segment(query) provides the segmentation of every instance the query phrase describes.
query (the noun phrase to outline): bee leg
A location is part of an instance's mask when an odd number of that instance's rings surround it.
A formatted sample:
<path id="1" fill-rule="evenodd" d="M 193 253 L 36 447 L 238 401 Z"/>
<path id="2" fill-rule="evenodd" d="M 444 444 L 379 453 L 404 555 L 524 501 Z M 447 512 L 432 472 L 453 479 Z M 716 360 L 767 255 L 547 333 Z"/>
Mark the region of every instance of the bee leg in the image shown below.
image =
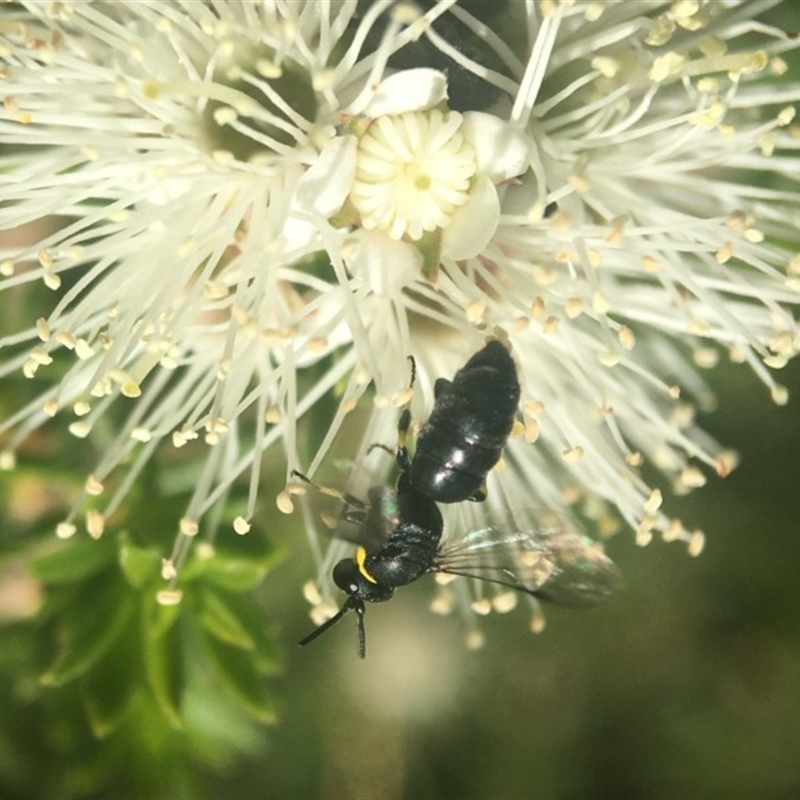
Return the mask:
<path id="1" fill-rule="evenodd" d="M 409 395 L 408 401 L 402 411 L 398 421 L 397 432 L 398 436 L 395 454 L 395 458 L 399 468 L 403 471 L 408 471 L 410 464 L 410 458 L 406 442 L 412 419 L 410 408 L 410 403 L 411 399 Z M 409 388 L 412 390 L 416 379 L 416 363 L 413 356 L 409 354 L 408 358 L 411 369 Z"/>
<path id="2" fill-rule="evenodd" d="M 376 449 L 380 449 L 394 456 L 396 451 L 387 445 L 380 443 L 371 443 L 367 451 L 368 456 L 372 451 Z"/>
<path id="3" fill-rule="evenodd" d="M 334 488 L 317 483 L 298 471 L 292 469 L 291 476 L 310 486 L 316 491 L 324 495 L 335 498 L 341 501 L 349 508 L 353 508 L 361 511 L 365 511 L 369 508 L 365 502 L 354 496 L 348 493 L 342 492 Z"/>
<path id="4" fill-rule="evenodd" d="M 398 423 L 398 439 L 395 454 L 396 461 L 401 471 L 407 471 L 410 466 L 410 458 L 406 442 L 408 432 L 412 419 L 410 410 L 406 407 L 401 414 Z"/>

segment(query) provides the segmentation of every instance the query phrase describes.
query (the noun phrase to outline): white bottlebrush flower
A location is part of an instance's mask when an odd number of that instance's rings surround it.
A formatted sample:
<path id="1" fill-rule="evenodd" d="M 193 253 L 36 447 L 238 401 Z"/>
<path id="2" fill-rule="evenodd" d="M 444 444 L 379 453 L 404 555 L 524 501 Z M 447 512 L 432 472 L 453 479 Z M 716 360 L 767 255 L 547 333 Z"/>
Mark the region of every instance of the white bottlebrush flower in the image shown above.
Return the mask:
<path id="1" fill-rule="evenodd" d="M 68 418 L 75 437 L 87 438 L 112 403 L 130 404 L 128 419 L 87 480 L 85 494 L 95 499 L 86 525 L 95 536 L 159 447 L 193 447 L 203 465 L 164 576 L 172 579 L 191 541 L 239 478 L 251 482 L 248 507 L 234 528 L 246 533 L 256 508 L 262 454 L 275 443 L 284 448 L 290 466 L 313 474 L 329 452 L 347 415 L 369 398 L 374 407 L 363 442 L 392 441 L 396 412 L 389 401 L 408 381 L 406 356 L 413 352 L 419 369 L 413 412 L 424 420 L 437 376 L 449 376 L 498 328 L 511 341 L 523 389 L 520 428 L 490 484 L 490 505 L 574 508 L 608 528 L 621 517 L 645 544 L 655 532 L 699 550 L 703 538 L 660 512 L 662 493 L 697 488 L 708 472 L 726 474 L 734 460 L 695 425 L 692 411 L 711 397 L 699 372 L 724 354 L 751 365 L 780 403 L 786 394 L 770 374 L 798 350 L 793 310 L 800 287 L 797 202 L 800 139 L 793 116 L 800 85 L 785 74 L 795 39 L 760 18 L 769 2 L 517 2 L 489 4 L 485 20 L 449 0 L 421 10 L 406 2 L 154 2 L 31 2 L 9 5 L 0 24 L 4 108 L 0 113 L 0 230 L 38 226 L 29 245 L 0 241 L 0 302 L 9 303 L 25 287 L 43 283 L 54 299 L 40 316 L 0 340 L 0 378 L 21 372 L 40 388 L 38 398 L 0 423 L 8 469 L 27 435 L 54 416 Z M 310 463 L 297 462 L 297 423 L 337 387 L 338 410 Z M 660 470 L 663 486 L 650 486 L 641 475 L 644 464 Z M 58 531 L 71 535 L 85 497 Z M 452 509 L 452 525 L 466 525 L 467 505 Z M 114 485 L 100 513 L 95 498 Z M 284 491 L 278 505 L 289 511 L 292 493 Z"/>

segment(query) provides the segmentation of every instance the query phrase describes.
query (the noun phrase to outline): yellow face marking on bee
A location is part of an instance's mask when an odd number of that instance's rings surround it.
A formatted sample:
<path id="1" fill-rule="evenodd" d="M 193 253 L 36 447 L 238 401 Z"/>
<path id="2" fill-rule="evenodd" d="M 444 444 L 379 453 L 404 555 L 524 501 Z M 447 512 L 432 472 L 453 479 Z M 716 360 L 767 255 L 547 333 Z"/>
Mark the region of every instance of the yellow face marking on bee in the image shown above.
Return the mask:
<path id="1" fill-rule="evenodd" d="M 362 546 L 358 546 L 356 553 L 356 562 L 360 573 L 369 581 L 374 584 L 377 584 L 377 580 L 368 572 L 365 566 L 365 560 L 367 556 L 367 550 Z"/>

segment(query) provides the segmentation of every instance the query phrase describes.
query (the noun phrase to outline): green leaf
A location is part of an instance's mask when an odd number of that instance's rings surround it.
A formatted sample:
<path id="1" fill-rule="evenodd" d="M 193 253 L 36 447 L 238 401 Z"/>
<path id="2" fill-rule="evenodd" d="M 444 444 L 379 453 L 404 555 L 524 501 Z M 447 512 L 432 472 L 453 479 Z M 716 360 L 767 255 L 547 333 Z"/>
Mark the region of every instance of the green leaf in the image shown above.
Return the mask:
<path id="1" fill-rule="evenodd" d="M 115 644 L 87 673 L 81 680 L 81 695 L 94 736 L 99 739 L 105 738 L 115 730 L 123 719 L 128 709 L 132 696 L 143 678 L 143 663 L 141 649 L 141 632 L 139 626 L 131 625 Z"/>
<path id="2" fill-rule="evenodd" d="M 34 659 L 37 647 L 36 630 L 26 621 L 4 622 L 0 627 L 0 674 L 21 674 Z"/>
<path id="3" fill-rule="evenodd" d="M 278 551 L 265 536 L 251 535 L 232 537 L 220 537 L 215 544 L 211 554 L 196 555 L 186 564 L 181 573 L 181 582 L 185 584 L 200 579 L 221 588 L 236 592 L 247 592 L 259 585 L 269 570 L 279 557 Z"/>
<path id="4" fill-rule="evenodd" d="M 272 723 L 276 721 L 276 714 L 273 700 L 266 687 L 265 681 L 257 669 L 253 656 L 245 651 L 226 645 L 211 637 L 206 637 L 206 642 L 211 657 L 211 661 L 222 682 L 237 698 L 245 711 L 262 723 Z"/>
<path id="5" fill-rule="evenodd" d="M 256 668 L 263 674 L 273 674 L 279 671 L 282 665 L 282 661 L 279 648 L 276 639 L 270 632 L 264 612 L 251 595 L 237 595 L 227 595 L 226 603 L 229 610 L 236 614 L 239 623 L 247 632 L 254 644 L 253 655 Z"/>
<path id="6" fill-rule="evenodd" d="M 238 599 L 234 596 L 215 592 L 211 590 L 207 590 L 200 593 L 199 608 L 197 614 L 197 619 L 206 630 L 222 642 L 246 650 L 254 650 L 255 642 L 245 626 L 240 619 L 231 601 Z"/>
<path id="7" fill-rule="evenodd" d="M 140 589 L 155 581 L 160 577 L 161 553 L 157 548 L 143 548 L 133 544 L 126 535 L 120 538 L 119 555 L 119 563 L 124 575 L 131 586 Z"/>
<path id="8" fill-rule="evenodd" d="M 114 560 L 115 550 L 113 537 L 96 540 L 86 540 L 70 541 L 58 550 L 33 560 L 29 567 L 34 576 L 47 583 L 69 583 L 82 581 L 107 567 Z"/>
<path id="9" fill-rule="evenodd" d="M 275 637 L 271 635 L 262 610 L 251 595 L 246 595 L 207 590 L 202 593 L 203 605 L 197 615 L 197 619 L 206 631 L 214 636 L 222 642 L 247 651 L 251 654 L 256 669 L 263 674 L 273 674 L 280 671 L 282 661 Z"/>
<path id="10" fill-rule="evenodd" d="M 162 605 L 157 602 L 154 595 L 148 594 L 145 599 L 146 617 L 147 630 L 144 634 L 158 637 L 164 634 L 176 621 L 181 613 L 181 604 L 169 605 Z"/>
<path id="11" fill-rule="evenodd" d="M 145 597 L 143 612 L 145 623 L 143 627 L 144 648 L 146 669 L 149 684 L 162 712 L 173 727 L 181 727 L 182 723 L 180 708 L 184 685 L 183 652 L 179 626 L 174 624 L 177 606 L 157 606 L 150 597 Z"/>
<path id="12" fill-rule="evenodd" d="M 130 621 L 135 608 L 134 599 L 117 575 L 100 581 L 95 581 L 75 596 L 65 613 L 60 632 L 63 644 L 51 667 L 40 677 L 43 684 L 50 686 L 60 686 L 82 675 L 106 653 Z"/>

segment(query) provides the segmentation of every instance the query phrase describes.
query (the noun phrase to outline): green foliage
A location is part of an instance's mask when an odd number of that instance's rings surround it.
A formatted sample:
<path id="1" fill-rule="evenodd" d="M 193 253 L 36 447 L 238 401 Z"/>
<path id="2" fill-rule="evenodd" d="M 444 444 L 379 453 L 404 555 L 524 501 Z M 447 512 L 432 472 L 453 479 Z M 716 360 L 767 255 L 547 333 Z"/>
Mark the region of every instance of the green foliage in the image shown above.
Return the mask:
<path id="1" fill-rule="evenodd" d="M 174 589 L 180 593 L 179 604 L 159 603 L 159 592 L 164 589 L 161 548 L 123 533 L 53 543 L 52 536 L 29 536 L 34 557 L 16 550 L 43 593 L 39 611 L 31 618 L 0 626 L 0 692 L 5 710 L 0 721 L 0 794 L 21 797 L 47 796 L 82 797 L 110 792 L 115 796 L 202 797 L 202 768 L 222 769 L 263 740 L 259 725 L 276 721 L 275 705 L 265 678 L 279 670 L 278 650 L 252 594 L 277 557 L 269 540 L 254 532 L 247 536 L 223 535 L 217 545 L 198 542 L 188 556 Z"/>

